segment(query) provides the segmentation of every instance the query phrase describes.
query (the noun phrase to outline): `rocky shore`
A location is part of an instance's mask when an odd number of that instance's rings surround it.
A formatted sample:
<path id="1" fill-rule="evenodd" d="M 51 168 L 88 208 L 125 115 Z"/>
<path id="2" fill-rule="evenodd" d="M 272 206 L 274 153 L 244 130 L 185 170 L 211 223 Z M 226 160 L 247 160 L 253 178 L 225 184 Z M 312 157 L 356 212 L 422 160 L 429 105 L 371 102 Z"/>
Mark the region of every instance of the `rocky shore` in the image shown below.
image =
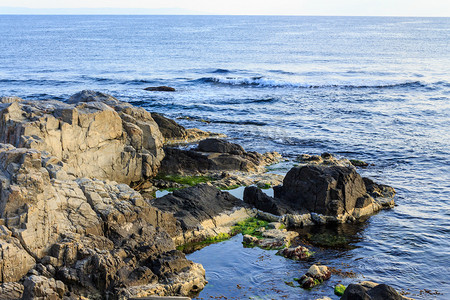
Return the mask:
<path id="1" fill-rule="evenodd" d="M 320 157 L 302 156 L 298 164 L 284 176 L 267 173 L 265 167 L 283 160 L 278 153 L 259 153 L 245 151 L 241 146 L 222 139 L 223 135 L 182 127 L 174 121 L 118 100 L 109 95 L 92 91 L 81 91 L 65 101 L 26 101 L 16 97 L 3 97 L 0 101 L 0 276 L 0 299 L 125 299 L 155 295 L 166 296 L 175 295 L 190 296 L 202 290 L 207 283 L 203 267 L 188 260 L 178 246 L 246 232 L 247 220 L 255 217 L 270 223 L 251 231 L 244 238 L 244 242 L 270 249 L 280 248 L 287 258 L 305 259 L 310 256 L 305 247 L 288 248 L 297 235 L 291 228 L 328 224 L 361 222 L 377 211 L 394 207 L 394 189 L 360 176 L 350 161 L 324 154 Z M 380 289 L 388 299 L 400 299 L 392 288 L 365 285 L 348 287 L 342 299 L 366 299 Z M 169 176 L 203 177 L 204 184 L 185 184 L 168 180 Z M 246 185 L 243 201 L 222 189 Z M 173 193 L 155 199 L 154 192 L 162 188 L 172 188 Z M 317 279 L 311 270 L 303 280 L 308 287 Z M 273 187 L 273 197 L 267 195 L 260 187 Z M 190 147 L 178 147 L 189 142 Z"/>

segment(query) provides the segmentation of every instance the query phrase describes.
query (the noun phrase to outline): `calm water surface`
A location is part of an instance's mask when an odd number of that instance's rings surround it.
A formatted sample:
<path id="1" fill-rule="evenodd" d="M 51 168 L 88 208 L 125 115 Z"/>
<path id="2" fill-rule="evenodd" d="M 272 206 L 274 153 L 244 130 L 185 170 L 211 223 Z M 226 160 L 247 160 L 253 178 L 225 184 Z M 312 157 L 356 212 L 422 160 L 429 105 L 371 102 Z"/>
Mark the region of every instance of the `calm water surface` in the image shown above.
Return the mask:
<path id="1" fill-rule="evenodd" d="M 332 297 L 332 287 L 340 280 L 345 284 L 363 279 L 388 283 L 424 299 L 448 299 L 450 295 L 450 211 L 449 207 L 450 189 L 450 18 L 277 17 L 141 16 L 0 16 L 0 95 L 14 95 L 29 99 L 65 99 L 81 89 L 93 89 L 109 93 L 121 99 L 174 118 L 190 117 L 179 121 L 186 126 L 225 133 L 248 150 L 278 151 L 291 158 L 302 153 L 318 154 L 325 152 L 367 161 L 375 165 L 360 172 L 382 183 L 394 186 L 398 192 L 396 209 L 381 212 L 362 225 L 340 231 L 351 240 L 352 250 L 316 250 L 315 260 L 361 274 L 356 280 L 334 276 L 330 281 L 310 292 L 286 286 L 283 281 L 302 276 L 311 262 L 293 262 L 277 256 L 271 251 L 243 248 L 240 236 L 191 254 L 191 259 L 204 265 L 209 283 L 199 297 L 222 296 L 237 299 L 252 297 L 259 299 L 309 299 L 323 295 Z M 168 84 L 178 90 L 174 93 L 145 92 L 143 87 Z M 418 295 L 423 288 L 439 291 L 439 295 Z"/>

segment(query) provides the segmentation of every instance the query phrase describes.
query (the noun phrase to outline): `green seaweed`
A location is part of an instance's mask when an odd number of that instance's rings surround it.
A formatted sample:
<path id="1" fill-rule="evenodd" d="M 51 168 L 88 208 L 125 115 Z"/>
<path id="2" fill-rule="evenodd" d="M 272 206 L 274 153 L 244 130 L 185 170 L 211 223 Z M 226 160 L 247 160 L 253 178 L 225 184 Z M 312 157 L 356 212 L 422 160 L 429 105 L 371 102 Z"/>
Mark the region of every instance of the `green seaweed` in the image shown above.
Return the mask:
<path id="1" fill-rule="evenodd" d="M 229 234 L 225 233 L 220 233 L 216 236 L 212 237 L 197 242 L 193 242 L 181 245 L 176 247 L 176 249 L 183 252 L 187 254 L 201 249 L 209 245 L 221 242 L 227 240 L 231 237 Z"/>
<path id="2" fill-rule="evenodd" d="M 270 184 L 266 183 L 261 186 L 259 187 L 262 189 L 268 189 L 272 187 Z"/>
<path id="3" fill-rule="evenodd" d="M 310 242 L 318 246 L 334 248 L 347 248 L 349 243 L 346 237 L 341 235 L 336 235 L 328 233 L 323 233 L 319 234 L 314 234 L 309 237 Z"/>
<path id="4" fill-rule="evenodd" d="M 248 234 L 254 236 L 258 238 L 262 238 L 261 231 L 260 233 L 259 229 L 262 228 L 268 229 L 268 226 L 269 222 L 252 217 L 245 220 L 237 223 L 236 225 L 232 227 L 231 231 L 231 235 L 235 235 L 241 233 L 244 235 Z"/>
<path id="5" fill-rule="evenodd" d="M 175 182 L 181 184 L 190 186 L 194 186 L 200 183 L 203 183 L 213 181 L 213 178 L 212 178 L 208 176 L 191 176 L 171 175 L 162 175 L 160 174 L 155 177 L 157 179 L 161 179 L 167 181 Z"/>
<path id="6" fill-rule="evenodd" d="M 344 285 L 340 284 L 339 284 L 335 286 L 334 291 L 335 295 L 340 296 L 342 296 L 344 294 L 346 287 Z"/>
<path id="7" fill-rule="evenodd" d="M 242 186 L 243 185 L 233 185 L 229 186 L 221 186 L 219 187 L 221 191 L 222 190 L 233 190 Z"/>

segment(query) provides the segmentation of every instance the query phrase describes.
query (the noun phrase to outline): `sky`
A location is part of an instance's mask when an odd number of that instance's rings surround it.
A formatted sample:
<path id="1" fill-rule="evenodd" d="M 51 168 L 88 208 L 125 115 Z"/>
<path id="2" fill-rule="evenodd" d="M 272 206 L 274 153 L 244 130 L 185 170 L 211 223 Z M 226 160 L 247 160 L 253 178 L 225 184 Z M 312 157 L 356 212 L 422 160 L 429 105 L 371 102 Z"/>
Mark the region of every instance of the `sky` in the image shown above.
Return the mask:
<path id="1" fill-rule="evenodd" d="M 0 13 L 89 13 L 150 14 L 214 14 L 237 15 L 325 15 L 348 16 L 437 16 L 450 17 L 450 0 L 188 0 L 166 0 L 162 1 L 152 0 L 129 0 L 125 1 L 121 0 L 0 0 Z"/>

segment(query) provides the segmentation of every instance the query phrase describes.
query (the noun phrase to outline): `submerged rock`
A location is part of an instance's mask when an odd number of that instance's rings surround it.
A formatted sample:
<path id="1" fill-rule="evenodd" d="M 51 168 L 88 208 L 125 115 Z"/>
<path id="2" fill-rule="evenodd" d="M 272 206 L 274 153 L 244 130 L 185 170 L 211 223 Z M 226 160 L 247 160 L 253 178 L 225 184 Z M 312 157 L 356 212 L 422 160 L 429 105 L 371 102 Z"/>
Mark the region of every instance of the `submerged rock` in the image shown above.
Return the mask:
<path id="1" fill-rule="evenodd" d="M 292 231 L 288 231 L 285 229 L 271 229 L 269 230 L 265 230 L 259 233 L 259 238 L 248 234 L 243 236 L 243 244 L 247 246 L 255 246 L 259 247 L 263 249 L 272 250 L 281 249 L 289 246 L 294 239 L 298 236 L 298 233 Z"/>
<path id="2" fill-rule="evenodd" d="M 304 226 L 316 224 L 353 222 L 368 216 L 381 209 L 393 207 L 395 191 L 393 188 L 383 185 L 379 185 L 368 179 L 363 179 L 356 171 L 355 167 L 306 165 L 306 166 L 292 168 L 286 175 L 281 186 L 274 187 L 274 197 L 267 196 L 255 187 L 247 187 L 244 193 L 244 201 L 268 213 L 283 216 L 285 223 L 289 226 Z"/>
<path id="3" fill-rule="evenodd" d="M 174 92 L 175 90 L 175 88 L 166 86 L 158 86 L 156 87 L 150 87 L 144 88 L 144 90 L 149 91 L 159 91 L 170 92 Z"/>

